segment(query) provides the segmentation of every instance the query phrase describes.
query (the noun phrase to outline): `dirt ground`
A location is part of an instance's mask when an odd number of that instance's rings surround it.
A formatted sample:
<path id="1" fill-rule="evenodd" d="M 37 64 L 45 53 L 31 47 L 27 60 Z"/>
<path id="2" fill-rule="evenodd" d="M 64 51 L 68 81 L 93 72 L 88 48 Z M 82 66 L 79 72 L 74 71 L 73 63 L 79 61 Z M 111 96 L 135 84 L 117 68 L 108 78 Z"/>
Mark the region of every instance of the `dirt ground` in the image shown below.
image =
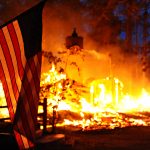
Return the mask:
<path id="1" fill-rule="evenodd" d="M 69 150 L 150 150 L 150 127 L 126 127 L 126 128 L 110 130 L 89 131 L 84 132 L 80 131 L 73 131 L 65 130 L 65 133 L 63 130 L 64 136 L 65 134 L 65 139 L 59 142 L 53 143 L 52 145 L 50 144 L 41 145 L 41 147 L 39 147 L 39 149 L 44 150 L 64 150 L 62 149 Z"/>
<path id="2" fill-rule="evenodd" d="M 87 131 L 83 131 L 77 130 L 70 128 L 57 129 L 56 127 L 56 134 L 60 133 L 64 135 L 64 138 L 61 138 L 57 140 L 51 141 L 51 137 L 50 134 L 46 135 L 49 142 L 42 143 L 38 143 L 35 149 L 36 150 L 150 150 L 150 126 L 146 127 L 133 127 L 117 128 L 113 130 L 105 130 Z M 13 140 L 13 136 L 9 136 L 4 134 L 0 134 L 0 149 L 2 150 L 9 149 L 13 149 L 17 150 L 17 148 L 14 138 Z"/>

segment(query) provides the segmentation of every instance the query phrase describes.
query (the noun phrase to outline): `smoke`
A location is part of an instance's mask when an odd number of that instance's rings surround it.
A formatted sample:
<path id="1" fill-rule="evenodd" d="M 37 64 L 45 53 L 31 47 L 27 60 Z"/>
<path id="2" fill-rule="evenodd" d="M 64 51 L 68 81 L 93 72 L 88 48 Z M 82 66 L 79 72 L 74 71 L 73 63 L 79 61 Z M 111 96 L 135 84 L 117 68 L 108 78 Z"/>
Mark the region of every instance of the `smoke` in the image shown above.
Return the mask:
<path id="1" fill-rule="evenodd" d="M 79 3 L 67 1 L 55 2 L 47 1 L 47 2 L 44 8 L 43 17 L 43 41 L 42 46 L 44 51 L 50 51 L 54 54 L 57 54 L 58 51 L 64 51 L 62 50 L 66 49 L 65 44 L 65 39 L 66 37 L 71 35 L 73 31 L 73 28 L 76 27 L 78 35 L 83 37 L 84 39 L 84 49 L 88 50 L 89 49 L 97 49 L 97 45 L 88 34 L 90 32 L 90 28 L 84 18 L 83 13 L 81 7 L 79 8 L 77 7 Z M 44 57 L 43 60 L 43 70 L 49 69 L 48 68 L 46 64 L 47 62 Z"/>
<path id="2" fill-rule="evenodd" d="M 129 89 L 136 90 L 138 86 L 141 88 L 147 81 L 143 76 L 143 74 L 138 56 L 137 55 L 124 53 L 120 46 L 112 45 L 100 45 L 100 41 L 93 40 L 95 38 L 90 36 L 89 32 L 93 32 L 89 25 L 89 22 L 83 18 L 81 7 L 78 9 L 72 4 L 75 4 L 67 1 L 58 3 L 52 3 L 48 1 L 45 6 L 43 14 L 43 51 L 51 51 L 55 55 L 57 55 L 57 52 L 66 49 L 65 44 L 65 40 L 66 36 L 71 35 L 74 27 L 76 27 L 79 36 L 83 36 L 84 40 L 84 46 L 83 53 L 85 56 L 83 61 L 80 56 L 69 57 L 69 61 L 76 61 L 80 69 L 80 74 L 75 67 L 71 66 L 67 66 L 67 73 L 69 77 L 82 82 L 86 83 L 97 79 L 101 79 L 106 77 L 112 75 L 120 80 L 124 83 L 126 88 Z M 44 57 L 43 60 L 42 71 L 45 71 L 49 69 L 49 65 L 46 59 Z M 98 34 L 94 36 L 99 36 Z"/>
<path id="3" fill-rule="evenodd" d="M 84 56 L 84 60 L 79 56 L 69 57 L 69 61 L 76 61 L 80 69 L 80 73 L 75 66 L 71 66 L 71 65 L 67 67 L 67 73 L 70 78 L 77 80 L 80 82 L 87 83 L 93 80 L 101 79 L 111 75 L 117 78 L 122 81 L 127 89 L 135 90 L 139 87 L 149 87 L 149 82 L 145 75 L 142 71 L 141 63 L 138 55 L 125 54 L 120 46 L 109 45 L 106 40 L 113 31 L 107 25 L 106 19 L 104 23 L 104 28 L 97 28 L 98 23 L 96 18 L 92 19 L 89 17 L 89 13 L 87 8 L 85 12 L 84 4 L 85 6 L 88 2 L 84 0 L 85 1 L 52 0 L 48 0 L 45 5 L 43 12 L 43 34 L 42 49 L 45 51 L 51 51 L 54 55 L 58 55 L 58 51 L 66 50 L 65 43 L 65 38 L 69 35 L 71 35 L 74 27 L 76 27 L 78 35 L 84 37 L 84 47 L 83 52 Z M 41 0 L 31 0 L 33 1 L 25 0 L 16 0 L 18 1 L 10 0 L 0 0 L 0 25 L 15 17 L 26 10 L 26 9 L 30 8 Z M 47 60 L 43 56 L 42 67 L 42 72 L 46 72 L 51 67 Z M 105 41 L 106 45 L 101 45 L 101 41 Z M 92 6 L 97 7 L 97 4 Z M 63 59 L 66 60 L 66 55 Z M 99 17 L 102 18 L 102 16 Z"/>

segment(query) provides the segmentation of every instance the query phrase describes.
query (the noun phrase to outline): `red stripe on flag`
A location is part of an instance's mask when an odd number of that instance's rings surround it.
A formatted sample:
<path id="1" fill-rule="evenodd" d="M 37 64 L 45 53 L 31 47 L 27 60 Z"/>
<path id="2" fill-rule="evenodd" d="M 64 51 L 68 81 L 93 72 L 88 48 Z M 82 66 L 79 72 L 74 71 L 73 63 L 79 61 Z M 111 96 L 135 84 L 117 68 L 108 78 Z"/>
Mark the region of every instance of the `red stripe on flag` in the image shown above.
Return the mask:
<path id="1" fill-rule="evenodd" d="M 21 146 L 25 147 L 24 143 L 25 141 L 26 143 L 26 145 L 33 145 L 27 138 L 24 142 L 23 140 L 21 134 L 20 136 L 18 135 L 22 132 L 24 132 L 24 135 L 28 135 L 28 137 L 32 137 L 33 139 L 32 130 L 30 127 L 30 121 L 24 121 L 25 118 L 28 118 L 28 114 L 27 116 L 26 111 L 23 106 L 20 112 L 21 116 L 23 116 L 20 121 L 16 124 L 16 128 L 20 131 L 17 133 L 19 133 L 16 138 L 19 143 L 19 148 Z M 13 64 L 9 49 L 3 33 L 0 29 L 1 33 L 0 35 L 1 39 L 1 43 L 0 43 L 6 60 L 7 66 L 9 73 L 9 74 L 12 84 L 14 96 L 17 96 L 15 97 L 18 101 L 17 93 L 16 95 L 16 90 L 18 90 L 18 89 L 17 85 L 15 81 L 16 81 L 14 70 L 13 68 Z M 7 84 L 8 84 L 5 77 L 5 73 L 3 71 L 2 64 L 1 67 L 1 78 L 3 85 L 3 87 L 6 95 L 8 92 L 9 96 L 6 96 L 7 101 L 8 105 L 8 107 L 11 119 L 13 122 L 14 115 L 13 107 Z M 16 35 L 14 34 L 15 32 L 13 26 L 9 26 L 9 32 L 13 45 L 16 45 L 17 41 L 17 37 L 16 36 L 12 36 L 11 34 Z M 19 50 L 19 47 L 16 48 Z M 20 67 L 23 68 L 23 65 Z M 21 64 L 21 62 L 18 63 Z M 21 124 L 21 126 L 18 125 Z M 11 74 L 13 74 L 14 72 L 14 75 Z M 20 75 L 22 78 L 21 74 Z M 28 93 L 27 95 L 29 96 Z M 12 100 L 14 100 L 13 98 Z M 11 113 L 12 111 L 13 113 Z M 15 47 L 14 48 L 15 50 Z M 30 100 L 30 97 L 29 98 Z"/>
<path id="2" fill-rule="evenodd" d="M 24 66 L 26 68 L 23 68 L 24 70 L 24 75 L 22 79 L 22 85 L 21 92 L 22 94 L 20 95 L 22 100 L 23 98 L 25 103 L 21 105 L 19 104 L 18 107 L 20 105 L 21 109 L 18 114 L 17 112 L 15 117 L 19 119 L 18 122 L 23 124 L 24 131 L 23 132 L 21 128 L 19 132 L 24 134 L 28 136 L 26 137 L 35 138 L 34 135 L 30 134 L 30 132 L 33 133 L 34 131 L 33 125 L 31 124 L 34 124 L 36 120 L 37 109 L 33 108 L 38 106 L 34 103 L 35 100 L 38 101 L 38 99 L 35 99 L 33 98 L 32 89 L 34 85 L 33 80 L 34 78 L 31 73 L 29 74 L 30 70 L 31 71 L 28 65 L 28 62 L 26 62 L 26 66 Z M 10 26 L 10 28 L 12 27 L 14 29 L 12 34 L 13 34 L 12 38 L 15 43 L 13 44 L 16 45 L 18 44 L 17 48 L 16 46 L 15 48 L 19 51 L 19 43 L 15 32 L 17 32 L 13 26 Z M 22 113 L 22 108 L 25 107 L 24 111 Z M 28 109 L 27 111 L 26 105 L 28 105 Z M 33 59 L 34 58 L 30 59 L 33 60 Z M 23 119 L 20 118 L 24 117 L 23 118 Z M 26 132 L 26 133 L 24 132 L 25 130 Z M 30 120 L 29 118 L 30 115 Z M 19 61 L 18 63 L 20 63 Z M 22 60 L 21 61 L 22 63 Z M 23 67 L 23 64 L 22 66 Z M 23 123 L 24 122 L 26 123 Z"/>
<path id="3" fill-rule="evenodd" d="M 24 70 L 21 58 L 21 52 L 19 44 L 17 34 L 16 36 L 16 32 L 14 28 L 13 23 L 9 24 L 8 25 L 8 30 L 10 34 L 11 38 L 15 53 L 17 59 L 16 59 L 18 67 L 18 72 L 20 76 L 21 80 L 22 79 L 24 72 Z"/>
<path id="4" fill-rule="evenodd" d="M 40 84 L 41 62 L 41 58 L 42 56 L 38 54 L 41 50 L 42 34 L 42 11 L 45 1 L 42 1 L 39 5 L 17 17 L 15 21 L 7 24 L 0 29 L 0 54 L 2 54 L 2 57 L 0 57 L 0 78 L 2 81 L 3 87 L 8 105 L 11 118 L 13 122 L 14 128 L 14 132 L 18 145 L 20 149 L 29 149 L 34 146 L 35 138 L 35 132 L 36 128 L 35 128 L 37 117 L 38 100 L 39 96 Z M 34 59 L 37 57 L 39 59 Z"/>
<path id="5" fill-rule="evenodd" d="M 36 67 L 35 63 L 33 59 L 31 61 L 31 58 L 28 62 L 30 67 L 30 69 L 32 73 L 33 77 L 34 75 L 33 81 L 34 79 L 34 84 L 36 89 L 36 93 L 38 96 L 39 88 L 38 90 L 39 84 L 38 80 L 39 82 L 38 73 L 36 68 L 37 66 Z"/>
<path id="6" fill-rule="evenodd" d="M 25 77 L 23 81 L 23 85 L 27 98 L 28 104 L 29 102 L 30 109 L 32 113 L 31 114 L 33 119 L 35 117 L 33 116 L 37 113 L 35 109 L 34 108 L 35 106 L 33 97 L 32 92 L 32 88 L 30 88 L 34 86 L 33 80 L 33 76 L 31 77 L 29 78 L 31 78 L 29 82 L 28 78 L 28 74 L 30 74 L 27 72 L 31 71 L 29 69 L 29 67 L 26 63 L 25 73 L 24 77 Z"/>
<path id="7" fill-rule="evenodd" d="M 23 87 L 27 98 L 26 102 L 27 101 L 30 101 L 27 103 L 29 103 L 31 114 L 29 115 L 33 115 L 32 118 L 34 118 L 34 114 L 36 114 L 36 110 L 33 107 L 36 105 L 32 102 L 35 102 L 33 101 L 32 88 L 30 88 L 34 86 L 34 83 L 32 81 L 28 81 L 28 77 L 26 75 L 28 74 L 26 70 L 25 69 L 25 73 L 23 78 L 24 79 L 22 80 L 26 82 L 23 82 L 22 89 Z M 20 56 L 20 49 L 17 36 L 16 33 L 16 32 L 12 24 L 11 24 L 7 27 L 9 27 L 9 29 L 12 41 L 17 54 Z M 17 58 L 18 64 L 20 64 L 20 67 L 18 67 L 22 69 L 22 70 L 24 69 L 22 63 L 19 63 L 22 62 L 21 60 L 19 61 L 18 56 Z M 19 73 L 21 79 L 22 77 L 22 72 L 21 74 L 19 69 Z M 28 127 L 30 123 L 29 121 L 28 121 L 25 122 L 28 123 Z M 29 117 L 27 116 L 25 117 L 23 118 L 25 118 Z M 33 80 L 33 77 L 30 78 Z M 23 111 L 26 112 L 26 110 Z M 24 72 L 24 71 L 20 71 L 23 72 Z"/>
<path id="8" fill-rule="evenodd" d="M 34 139 L 33 134 L 32 136 L 32 132 L 30 126 L 30 122 L 27 120 L 29 119 L 28 116 L 26 109 L 27 108 L 25 108 L 27 104 L 26 104 L 24 100 L 23 103 L 25 107 L 24 107 L 20 108 L 20 116 L 18 122 L 21 123 L 22 123 L 23 127 L 24 130 L 24 135 L 28 135 L 28 137 L 31 137 L 29 138 Z M 23 131 L 20 131 L 20 133 L 23 132 Z M 30 113 L 29 111 L 28 113 Z"/>
<path id="9" fill-rule="evenodd" d="M 8 71 L 9 71 L 9 75 L 11 80 L 12 87 L 15 98 L 15 100 L 17 100 L 19 93 L 18 88 L 16 82 L 15 73 L 13 64 L 12 59 L 14 58 L 11 58 L 10 50 L 9 49 L 5 38 L 4 34 L 2 30 L 0 30 L 0 35 L 1 39 L 0 37 L 0 42 L 3 52 L 7 65 Z"/>
<path id="10" fill-rule="evenodd" d="M 37 70 L 37 68 L 39 64 L 40 63 L 36 62 L 37 63 L 36 65 L 34 59 L 30 59 L 29 62 L 29 66 L 33 77 L 33 81 L 32 82 L 34 83 L 32 83 L 34 87 L 35 88 L 32 88 L 34 95 L 33 94 L 35 106 L 37 106 L 38 102 L 37 104 L 37 100 L 39 97 L 39 92 L 38 94 L 39 90 L 39 84 L 38 84 L 40 81 Z"/>
<path id="11" fill-rule="evenodd" d="M 42 52 L 40 52 L 36 55 L 37 59 L 36 69 L 35 67 L 36 70 L 36 73 L 35 73 L 37 76 L 36 80 L 37 82 L 35 83 L 39 82 L 40 83 L 40 79 L 41 69 L 42 55 Z M 36 83 L 36 87 L 38 98 L 39 100 L 39 98 L 40 84 L 37 84 Z"/>
<path id="12" fill-rule="evenodd" d="M 16 138 L 18 141 L 19 143 L 19 141 L 21 138 L 24 144 L 20 143 L 17 144 L 20 144 L 20 149 L 22 149 L 24 147 L 28 146 L 30 149 L 30 144 L 32 148 L 33 146 L 33 142 L 31 145 L 30 139 L 34 140 L 32 139 L 36 138 L 33 136 L 35 135 L 34 132 L 34 127 L 31 127 L 33 123 L 32 124 L 29 120 L 31 114 L 26 114 L 30 111 L 27 111 L 27 104 L 28 104 L 26 95 L 24 95 L 24 90 L 22 89 L 21 95 L 23 98 L 23 100 L 21 101 L 19 100 L 20 103 L 19 104 L 20 106 L 24 106 L 22 107 L 18 107 L 17 112 L 16 110 L 16 114 L 17 116 L 19 112 L 19 117 L 17 117 L 17 121 L 15 122 L 14 120 L 14 131 L 15 133 L 19 133 Z M 28 123 L 30 122 L 31 124 Z M 21 103 L 23 104 L 20 104 Z"/>
<path id="13" fill-rule="evenodd" d="M 25 147 L 25 146 L 22 139 L 20 134 L 18 132 L 14 131 L 15 136 L 19 147 Z"/>
<path id="14" fill-rule="evenodd" d="M 32 93 L 32 88 L 30 88 L 34 86 L 34 84 L 32 82 L 28 81 L 28 77 L 26 76 L 27 72 L 26 70 L 23 78 L 23 80 L 22 77 L 22 76 L 24 72 L 23 64 L 20 62 L 22 62 L 21 57 L 19 44 L 17 35 L 16 34 L 15 28 L 14 28 L 13 24 L 9 24 L 8 27 L 10 34 L 12 42 L 14 46 L 15 52 L 15 54 L 17 58 L 17 64 L 19 65 L 18 70 L 20 77 L 22 80 L 26 82 L 23 82 L 22 89 L 23 87 L 26 93 L 26 97 L 27 95 L 28 100 L 30 100 L 30 103 L 29 103 L 32 107 L 36 104 L 32 103 L 33 96 Z M 33 112 L 33 116 L 35 113 L 36 112 Z M 30 110 L 34 110 L 34 111 L 36 110 L 32 109 Z M 31 79 L 33 78 L 32 76 Z"/>

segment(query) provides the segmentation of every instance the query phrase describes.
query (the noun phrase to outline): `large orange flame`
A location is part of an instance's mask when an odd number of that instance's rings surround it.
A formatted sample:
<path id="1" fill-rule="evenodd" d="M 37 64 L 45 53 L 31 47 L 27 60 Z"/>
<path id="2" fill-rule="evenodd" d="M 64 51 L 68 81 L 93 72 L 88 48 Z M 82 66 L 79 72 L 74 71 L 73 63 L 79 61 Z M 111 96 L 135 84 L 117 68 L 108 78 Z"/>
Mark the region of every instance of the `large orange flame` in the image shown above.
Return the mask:
<path id="1" fill-rule="evenodd" d="M 131 95 L 124 91 L 124 85 L 118 78 L 112 77 L 107 77 L 103 79 L 95 80 L 91 81 L 88 85 L 85 86 L 86 93 L 77 93 L 72 91 L 72 82 L 70 82 L 65 73 L 59 72 L 56 69 L 54 64 L 52 64 L 52 68 L 46 73 L 42 74 L 40 83 L 42 88 L 40 92 L 40 98 L 42 99 L 46 97 L 48 101 L 48 118 L 52 117 L 53 108 L 55 107 L 57 112 L 59 116 L 63 115 L 59 124 L 64 125 L 68 125 L 80 128 L 83 130 L 101 129 L 105 128 L 112 129 L 116 127 L 137 126 L 141 125 L 146 126 L 150 125 L 149 113 L 150 107 L 150 94 L 145 90 L 147 89 L 142 88 L 140 94 Z M 0 105 L 6 105 L 6 102 L 2 86 L 0 83 Z M 9 116 L 8 114 L 8 110 L 4 110 L 0 109 L 0 117 L 5 117 Z M 39 106 L 38 112 L 42 111 L 41 107 Z M 77 89 L 78 87 L 75 83 L 74 88 Z M 64 113 L 68 112 L 67 115 Z"/>
<path id="2" fill-rule="evenodd" d="M 124 86 L 122 82 L 118 79 L 114 77 L 106 77 L 105 79 L 93 80 L 90 84 L 86 85 L 89 92 L 80 96 L 78 105 L 70 100 L 69 96 L 62 100 L 61 94 L 63 85 L 61 81 L 62 79 L 66 80 L 66 76 L 58 73 L 53 66 L 47 75 L 43 83 L 41 80 L 41 84 L 53 84 L 50 82 L 56 82 L 50 79 L 50 77 L 53 79 L 53 75 L 57 81 L 57 87 L 55 84 L 55 89 L 56 91 L 54 95 L 47 93 L 48 97 L 47 96 L 50 106 L 53 107 L 54 105 L 58 105 L 57 111 L 58 115 L 61 110 L 60 115 L 63 114 L 62 110 L 72 112 L 78 114 L 78 119 L 77 117 L 69 119 L 67 114 L 63 120 L 62 125 L 70 125 L 82 128 L 83 130 L 87 130 L 107 128 L 112 129 L 116 127 L 121 127 L 137 125 L 144 125 L 142 126 L 150 125 L 149 113 L 148 112 L 150 108 L 150 100 L 149 102 L 150 97 L 149 93 L 143 88 L 141 92 L 140 96 L 129 95 L 129 94 L 124 92 Z M 68 84 L 68 88 L 66 89 L 66 93 L 71 90 Z M 50 88 L 54 88 L 53 86 Z"/>

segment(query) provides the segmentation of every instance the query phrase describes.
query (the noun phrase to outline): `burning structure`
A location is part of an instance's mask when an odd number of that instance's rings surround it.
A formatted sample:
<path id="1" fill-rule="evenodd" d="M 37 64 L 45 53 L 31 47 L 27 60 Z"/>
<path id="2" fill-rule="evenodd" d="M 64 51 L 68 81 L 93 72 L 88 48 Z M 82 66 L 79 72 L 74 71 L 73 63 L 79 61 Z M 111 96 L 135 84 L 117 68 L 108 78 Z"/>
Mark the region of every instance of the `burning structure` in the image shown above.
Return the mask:
<path id="1" fill-rule="evenodd" d="M 67 36 L 66 39 L 66 48 L 69 49 L 72 47 L 77 46 L 81 49 L 83 49 L 83 37 L 79 36 L 78 35 L 76 31 L 76 29 L 75 27 L 71 36 Z"/>
<path id="2" fill-rule="evenodd" d="M 47 128 L 55 124 L 56 128 L 59 126 L 66 127 L 72 127 L 84 132 L 106 129 L 112 129 L 136 126 L 150 126 L 150 105 L 149 98 L 150 100 L 149 87 L 146 83 L 148 81 L 141 70 L 142 67 L 140 59 L 142 54 L 134 56 L 130 53 L 120 57 L 120 54 L 115 51 L 112 46 L 108 47 L 106 46 L 107 51 L 89 50 L 84 47 L 83 52 L 83 38 L 77 34 L 76 30 L 74 30 L 71 36 L 66 37 L 65 49 L 59 51 L 57 57 L 51 52 L 43 52 L 44 57 L 48 58 L 50 69 L 46 72 L 42 71 L 41 82 L 40 100 L 42 103 L 46 97 L 47 101 Z M 39 106 L 39 114 L 44 110 Z M 106 44 L 109 39 L 103 37 Z M 38 117 L 38 121 L 40 122 L 41 117 Z M 98 37 L 95 33 L 94 38 Z M 131 41 L 127 41 L 128 45 Z M 144 55 L 144 59 L 148 56 Z M 5 115 L 1 111 L 2 116 Z M 130 32 L 128 30 L 128 37 Z M 102 17 L 106 15 L 104 13 Z"/>
<path id="3" fill-rule="evenodd" d="M 48 104 L 48 118 L 51 120 L 53 117 L 53 110 L 55 109 L 57 116 L 55 119 L 55 123 L 59 126 L 72 126 L 75 128 L 79 128 L 84 131 L 88 130 L 111 129 L 118 127 L 120 128 L 130 126 L 150 126 L 149 113 L 150 104 L 149 100 L 150 96 L 147 90 L 142 87 L 139 93 L 130 93 L 129 89 L 127 90 L 124 83 L 112 73 L 112 69 L 109 65 L 113 65 L 108 63 L 108 68 L 110 68 L 109 72 L 107 77 L 93 79 L 85 83 L 80 83 L 74 79 L 69 78 L 67 74 L 64 69 L 56 70 L 58 69 L 56 61 L 53 61 L 51 69 L 47 73 L 43 73 L 41 80 L 41 95 L 47 98 Z M 66 39 L 67 46 L 67 50 L 62 53 L 65 54 L 68 52 L 70 57 L 77 54 L 83 53 L 87 54 L 86 50 L 82 51 L 83 50 L 77 51 L 74 45 L 70 46 L 74 41 L 74 33 L 77 39 L 77 34 L 74 29 L 73 35 Z M 78 67 L 74 61 L 72 64 L 73 59 L 68 62 L 67 61 L 67 65 L 74 64 Z M 51 124 L 52 120 L 48 122 Z M 75 44 L 78 45 L 78 43 Z"/>
<path id="4" fill-rule="evenodd" d="M 99 78 L 90 80 L 85 83 L 77 81 L 73 79 L 68 76 L 65 69 L 60 67 L 58 63 L 62 63 L 58 57 L 54 57 L 52 53 L 45 52 L 44 55 L 46 57 L 50 60 L 51 69 L 47 72 L 42 74 L 41 79 L 41 83 L 40 100 L 43 101 L 46 97 L 47 101 L 47 125 L 50 126 L 55 124 L 60 126 L 72 126 L 76 128 L 79 128 L 84 131 L 88 130 L 105 129 L 113 129 L 117 127 L 136 126 L 150 126 L 149 113 L 150 104 L 149 100 L 150 96 L 147 90 L 142 87 L 140 92 L 138 93 L 131 94 L 124 89 L 126 89 L 124 83 L 118 78 L 114 76 L 110 69 L 107 77 Z M 58 54 L 68 55 L 68 56 L 80 55 L 84 53 L 87 54 L 86 50 L 82 51 L 83 45 L 83 38 L 78 36 L 75 29 L 70 37 L 66 37 L 66 46 L 67 50 Z M 80 68 L 77 63 L 73 60 L 68 61 L 67 63 L 65 62 L 66 65 L 73 65 L 77 67 L 79 72 Z M 1 116 L 6 115 L 7 112 L 1 111 Z M 39 107 L 39 112 L 40 114 L 43 110 L 40 105 Z M 5 99 L 2 96 L 2 86 L 1 89 L 1 99 Z M 55 117 L 53 115 L 55 111 Z"/>
<path id="5" fill-rule="evenodd" d="M 41 82 L 41 86 L 44 85 L 45 89 L 49 86 L 50 87 L 47 92 L 48 104 L 49 109 L 48 110 L 48 114 L 52 116 L 52 107 L 55 107 L 58 114 L 57 123 L 65 126 L 69 125 L 80 128 L 83 130 L 90 130 L 107 128 L 109 129 L 113 129 L 117 127 L 136 126 L 150 126 L 149 114 L 149 110 L 150 104 L 148 100 L 150 97 L 147 91 L 143 89 L 140 96 L 137 98 L 133 96 L 124 93 L 124 85 L 119 79 L 115 78 L 106 77 L 105 79 L 97 80 L 92 81 L 89 85 L 80 86 L 77 82 L 71 80 L 66 78 L 68 77 L 64 74 L 58 73 L 55 69 L 54 65 L 51 70 L 47 74 L 43 74 L 43 78 L 45 76 Z M 53 81 L 53 83 L 50 82 Z"/>

